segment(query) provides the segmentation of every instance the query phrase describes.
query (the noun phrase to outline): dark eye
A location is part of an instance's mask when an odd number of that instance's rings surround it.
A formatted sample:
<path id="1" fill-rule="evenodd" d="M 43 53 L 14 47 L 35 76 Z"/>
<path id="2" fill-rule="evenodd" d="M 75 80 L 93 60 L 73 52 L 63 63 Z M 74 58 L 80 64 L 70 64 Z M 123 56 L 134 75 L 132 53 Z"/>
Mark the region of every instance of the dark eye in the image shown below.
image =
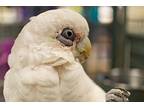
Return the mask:
<path id="1" fill-rule="evenodd" d="M 74 32 L 70 29 L 69 28 L 65 28 L 65 30 L 64 28 L 61 34 L 63 37 L 72 41 L 74 41 L 75 37 L 75 36 Z"/>

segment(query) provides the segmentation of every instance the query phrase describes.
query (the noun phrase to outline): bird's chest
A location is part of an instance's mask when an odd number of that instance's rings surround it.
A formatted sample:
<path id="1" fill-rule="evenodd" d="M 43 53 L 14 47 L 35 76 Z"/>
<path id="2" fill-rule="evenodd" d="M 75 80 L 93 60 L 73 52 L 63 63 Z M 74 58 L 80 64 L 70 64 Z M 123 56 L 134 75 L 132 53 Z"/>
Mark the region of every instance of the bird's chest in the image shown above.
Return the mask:
<path id="1" fill-rule="evenodd" d="M 78 101 L 82 91 L 81 92 L 81 87 L 82 89 L 84 85 L 85 86 L 83 81 L 82 83 L 83 78 L 85 75 L 85 74 L 81 65 L 79 64 L 74 64 L 72 65 L 66 65 L 63 67 L 59 68 L 59 88 L 62 100 L 65 101 Z"/>
<path id="2" fill-rule="evenodd" d="M 40 101 L 63 101 L 72 100 L 72 98 L 76 98 L 75 95 L 77 94 L 79 85 L 81 85 L 79 80 L 82 74 L 81 73 L 82 67 L 78 65 L 65 65 L 65 66 L 58 68 L 60 69 L 55 69 L 51 67 L 47 66 L 40 66 L 34 69 L 27 69 L 30 71 L 24 71 L 24 75 L 23 73 L 20 80 L 24 83 L 20 83 L 16 86 L 19 88 L 21 88 L 21 92 L 24 97 L 24 101 L 26 100 L 31 101 L 35 101 L 33 100 Z"/>

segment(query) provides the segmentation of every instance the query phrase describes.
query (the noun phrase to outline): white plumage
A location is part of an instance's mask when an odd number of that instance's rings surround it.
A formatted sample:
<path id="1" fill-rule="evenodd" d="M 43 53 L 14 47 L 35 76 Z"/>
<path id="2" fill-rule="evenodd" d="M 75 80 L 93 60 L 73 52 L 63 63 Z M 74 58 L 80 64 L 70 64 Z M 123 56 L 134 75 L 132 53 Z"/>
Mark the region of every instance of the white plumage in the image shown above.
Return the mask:
<path id="1" fill-rule="evenodd" d="M 105 92 L 90 79 L 85 72 L 82 67 L 77 58 L 78 54 L 74 49 L 77 44 L 75 41 L 72 47 L 68 47 L 64 46 L 61 42 L 56 39 L 56 36 L 61 33 L 64 28 L 68 27 L 72 29 L 78 35 L 83 38 L 88 36 L 89 28 L 87 23 L 85 19 L 79 14 L 73 11 L 64 9 L 56 9 L 58 10 L 53 10 L 45 12 L 37 16 L 31 18 L 30 23 L 26 24 L 18 36 L 13 47 L 8 61 L 10 69 L 6 74 L 4 84 L 4 96 L 6 101 L 105 101 Z"/>

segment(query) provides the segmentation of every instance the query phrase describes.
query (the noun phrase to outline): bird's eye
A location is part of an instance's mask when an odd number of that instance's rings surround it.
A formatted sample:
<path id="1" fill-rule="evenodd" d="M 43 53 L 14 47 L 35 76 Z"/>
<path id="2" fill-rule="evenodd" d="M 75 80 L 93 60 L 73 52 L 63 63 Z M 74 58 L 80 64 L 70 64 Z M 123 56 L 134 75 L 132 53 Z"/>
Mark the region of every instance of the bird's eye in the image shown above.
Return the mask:
<path id="1" fill-rule="evenodd" d="M 69 28 L 65 28 L 65 30 L 64 28 L 61 34 L 63 37 L 69 40 L 74 41 L 75 37 L 75 36 L 74 32 L 70 29 Z"/>

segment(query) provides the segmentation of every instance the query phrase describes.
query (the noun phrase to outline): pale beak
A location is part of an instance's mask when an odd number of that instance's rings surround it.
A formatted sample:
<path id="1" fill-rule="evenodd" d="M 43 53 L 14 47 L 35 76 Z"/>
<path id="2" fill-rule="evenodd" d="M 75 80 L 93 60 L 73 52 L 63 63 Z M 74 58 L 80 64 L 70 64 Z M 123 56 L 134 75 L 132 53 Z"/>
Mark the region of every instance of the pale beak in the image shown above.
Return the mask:
<path id="1" fill-rule="evenodd" d="M 78 58 L 81 63 L 82 63 L 89 57 L 91 50 L 91 43 L 88 37 L 85 37 L 84 39 L 80 41 L 77 45 L 77 49 L 79 53 L 79 54 Z"/>

